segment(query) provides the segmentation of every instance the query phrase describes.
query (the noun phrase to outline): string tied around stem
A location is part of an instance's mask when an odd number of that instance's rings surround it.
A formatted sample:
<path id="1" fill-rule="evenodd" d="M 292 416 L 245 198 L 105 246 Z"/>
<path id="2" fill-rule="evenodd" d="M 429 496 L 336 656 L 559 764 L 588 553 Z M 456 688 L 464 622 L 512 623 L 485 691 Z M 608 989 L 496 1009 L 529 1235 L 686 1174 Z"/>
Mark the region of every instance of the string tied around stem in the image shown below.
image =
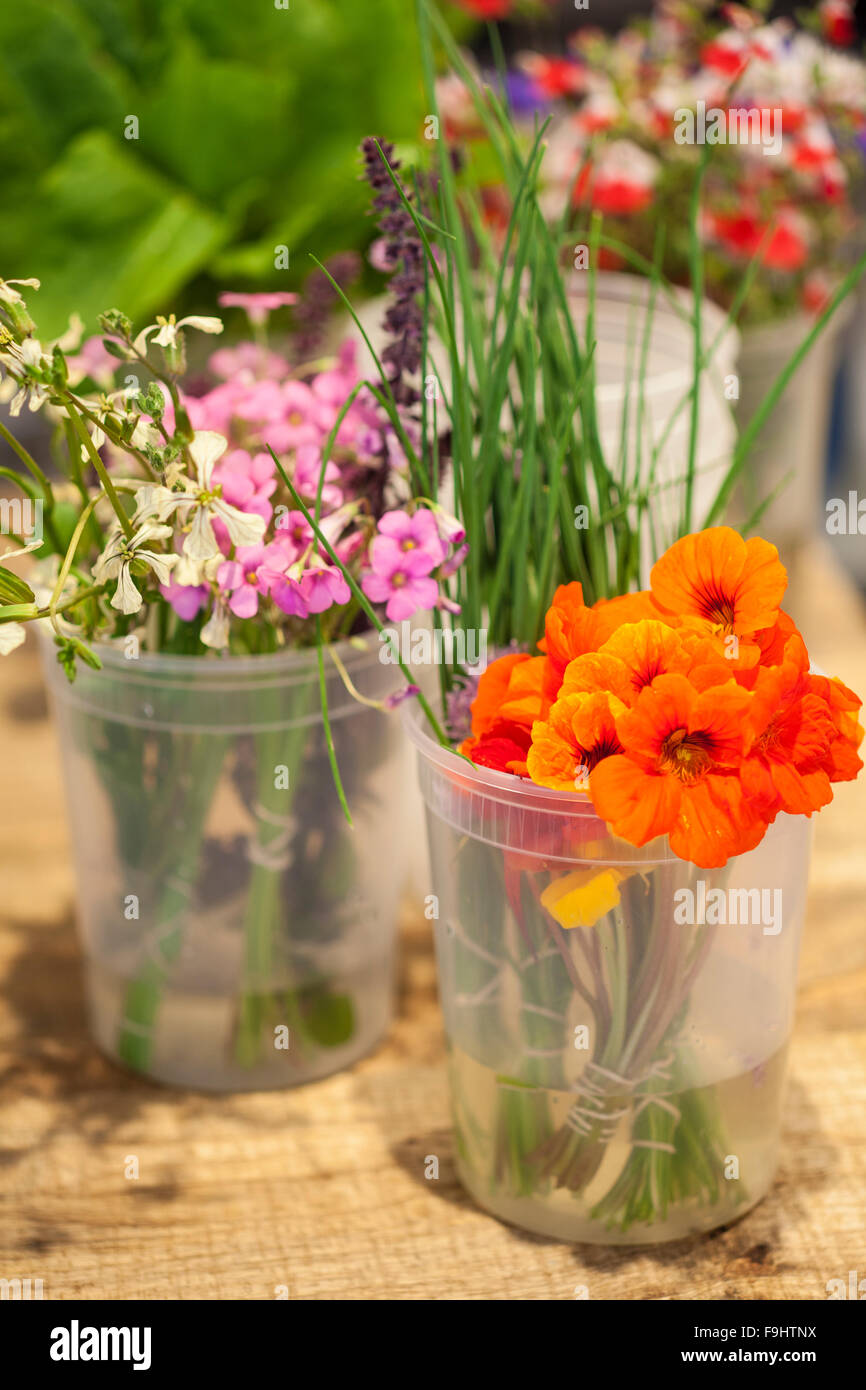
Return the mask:
<path id="1" fill-rule="evenodd" d="M 672 1116 L 675 1128 L 680 1118 L 680 1110 L 670 1099 L 670 1090 L 642 1089 L 659 1083 L 663 1086 L 671 1081 L 672 1053 L 655 1060 L 641 1077 L 630 1078 L 591 1060 L 573 1085 L 577 1098 L 565 1118 L 565 1124 L 580 1136 L 594 1136 L 599 1143 L 606 1144 L 611 1140 L 621 1120 L 631 1112 L 633 1124 L 649 1105 L 659 1105 Z M 631 1138 L 632 1147 L 652 1148 L 674 1153 L 674 1145 L 662 1141 Z"/>

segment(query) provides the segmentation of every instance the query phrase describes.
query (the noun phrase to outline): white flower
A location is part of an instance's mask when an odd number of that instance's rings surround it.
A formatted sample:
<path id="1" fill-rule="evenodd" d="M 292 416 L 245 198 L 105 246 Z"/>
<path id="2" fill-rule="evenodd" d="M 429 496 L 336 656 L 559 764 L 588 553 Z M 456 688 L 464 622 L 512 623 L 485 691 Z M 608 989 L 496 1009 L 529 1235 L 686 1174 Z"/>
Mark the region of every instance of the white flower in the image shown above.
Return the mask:
<path id="1" fill-rule="evenodd" d="M 189 452 L 196 469 L 196 478 L 180 477 L 183 491 L 177 492 L 161 486 L 148 487 L 140 490 L 136 514 L 139 518 L 151 513 L 164 522 L 177 511 L 188 531 L 183 544 L 184 555 L 191 561 L 202 564 L 221 552 L 211 522 L 217 517 L 224 523 L 234 546 L 251 546 L 261 540 L 266 527 L 264 517 L 244 512 L 223 500 L 221 485 L 212 486 L 213 467 L 227 447 L 227 440 L 217 432 L 203 431 L 196 434 L 189 447 Z"/>
<path id="2" fill-rule="evenodd" d="M 229 620 L 227 606 L 224 600 L 217 598 L 210 618 L 201 630 L 200 637 L 203 644 L 217 650 L 224 649 L 229 643 Z"/>
<path id="3" fill-rule="evenodd" d="M 0 656 L 5 656 L 20 647 L 25 640 L 26 634 L 25 627 L 21 624 L 16 622 L 0 623 Z M 22 555 L 39 548 L 43 542 L 39 540 L 34 540 L 21 547 L 7 552 L 0 557 L 0 565 L 13 558 Z"/>
<path id="4" fill-rule="evenodd" d="M 15 622 L 0 624 L 0 656 L 5 656 L 20 647 L 25 640 L 25 629 L 22 624 Z"/>
<path id="5" fill-rule="evenodd" d="M 178 332 L 186 326 L 210 334 L 220 334 L 223 330 L 223 323 L 219 318 L 204 316 L 188 316 L 176 321 L 173 313 L 168 318 L 158 315 L 156 323 L 148 326 L 139 333 L 134 342 L 135 350 L 140 353 L 146 353 L 149 339 L 154 333 L 153 344 L 163 347 L 176 347 Z"/>
<path id="6" fill-rule="evenodd" d="M 30 337 L 23 339 L 20 345 L 13 342 L 8 343 L 0 353 L 0 359 L 13 373 L 25 375 L 25 381 L 16 383 L 18 388 L 9 405 L 10 416 L 17 417 L 29 395 L 29 407 L 31 411 L 38 410 L 47 396 L 47 387 L 29 378 L 29 369 L 43 369 L 50 365 L 50 359 L 39 341 Z"/>
<path id="7" fill-rule="evenodd" d="M 0 280 L 0 302 L 12 305 L 20 304 L 24 302 L 22 295 L 12 287 L 16 285 L 22 285 L 36 289 L 40 289 L 40 280 L 33 278 L 28 279 L 22 279 Z"/>
<path id="8" fill-rule="evenodd" d="M 93 578 L 99 585 L 117 579 L 117 587 L 110 605 L 125 614 L 133 614 L 140 610 L 143 601 L 131 573 L 133 562 L 141 562 L 152 570 L 161 584 L 169 584 L 171 570 L 177 561 L 177 556 L 160 554 L 148 548 L 149 543 L 163 541 L 173 535 L 170 526 L 147 523 L 139 527 L 128 539 L 119 524 L 112 532 L 105 549 L 93 567 Z"/>

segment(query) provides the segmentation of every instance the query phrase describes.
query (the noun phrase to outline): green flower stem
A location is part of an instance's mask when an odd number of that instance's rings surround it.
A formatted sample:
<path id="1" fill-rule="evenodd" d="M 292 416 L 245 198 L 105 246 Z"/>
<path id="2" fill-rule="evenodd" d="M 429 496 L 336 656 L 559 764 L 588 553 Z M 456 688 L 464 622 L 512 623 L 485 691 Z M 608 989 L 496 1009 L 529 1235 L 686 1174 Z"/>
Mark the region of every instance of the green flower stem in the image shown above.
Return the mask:
<path id="1" fill-rule="evenodd" d="M 52 546 L 57 553 L 62 547 L 52 514 L 55 506 L 55 499 L 50 481 L 37 462 L 0 420 L 0 436 L 15 453 L 38 484 L 43 494 L 43 522 Z M 13 478 L 20 487 L 31 496 L 30 489 L 24 486 L 11 471 L 3 469 L 4 474 Z"/>
<path id="2" fill-rule="evenodd" d="M 292 1031 L 291 1044 L 303 1043 L 304 1035 L 295 992 L 278 990 L 275 978 L 274 945 L 286 918 L 283 897 L 284 873 L 278 841 L 285 840 L 290 815 L 297 795 L 300 771 L 314 726 L 305 721 L 315 702 L 314 682 L 304 682 L 289 694 L 289 712 L 284 691 L 270 698 L 275 722 L 285 720 L 289 727 L 261 733 L 255 736 L 256 779 L 255 788 L 256 848 L 259 861 L 252 864 L 244 918 L 244 984 L 239 1006 L 234 1045 L 235 1059 L 248 1068 L 259 1062 L 265 1042 L 263 1028 L 285 1016 Z M 287 768 L 288 787 L 276 788 L 276 767 Z M 275 856 L 272 865 L 267 862 L 269 853 Z"/>
<path id="3" fill-rule="evenodd" d="M 117 1045 L 118 1056 L 133 1070 L 146 1073 L 150 1068 L 154 1042 L 154 1030 L 165 984 L 183 945 L 185 924 L 200 871 L 202 839 L 209 808 L 220 777 L 228 743 L 228 739 L 199 735 L 189 766 L 192 790 L 184 805 L 184 836 L 179 852 L 163 872 L 164 887 L 156 909 L 153 933 L 155 947 L 138 974 L 127 986 Z M 161 795 L 169 794 L 162 787 Z"/>
<path id="4" fill-rule="evenodd" d="M 79 414 L 71 403 L 67 403 L 66 410 L 81 441 L 88 453 L 102 485 L 103 489 L 117 516 L 124 534 L 129 541 L 133 535 L 133 528 L 112 481 Z"/>
<path id="5" fill-rule="evenodd" d="M 0 420 L 0 436 L 15 453 L 41 487 L 44 496 L 46 511 L 50 512 L 54 506 L 54 496 L 50 481 L 39 465 L 26 449 L 8 429 L 4 423 Z"/>
<path id="6" fill-rule="evenodd" d="M 268 446 L 269 451 L 295 503 L 312 529 L 319 545 L 323 548 L 333 564 L 338 567 L 360 607 L 376 630 L 381 634 L 386 630 L 354 577 L 341 561 L 304 503 L 274 451 Z M 417 700 L 442 746 L 450 749 L 451 745 L 425 696 L 420 691 Z M 398 666 L 409 684 L 414 684 L 413 674 L 396 651 Z"/>

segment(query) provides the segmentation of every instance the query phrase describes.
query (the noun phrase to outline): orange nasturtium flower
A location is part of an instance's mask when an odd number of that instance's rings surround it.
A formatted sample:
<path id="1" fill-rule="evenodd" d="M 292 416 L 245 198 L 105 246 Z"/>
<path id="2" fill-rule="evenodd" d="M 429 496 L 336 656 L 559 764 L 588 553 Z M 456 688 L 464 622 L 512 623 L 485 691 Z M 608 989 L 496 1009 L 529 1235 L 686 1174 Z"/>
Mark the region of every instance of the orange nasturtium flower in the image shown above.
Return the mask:
<path id="1" fill-rule="evenodd" d="M 546 721 L 537 721 L 532 727 L 532 741 L 527 758 L 528 775 L 538 784 L 557 790 L 588 791 L 588 778 L 591 771 L 599 762 L 622 750 L 616 728 L 616 717 L 627 708 L 616 696 L 606 692 L 584 693 L 563 694 L 551 708 Z"/>
<path id="2" fill-rule="evenodd" d="M 581 584 L 575 582 L 557 589 L 545 621 L 545 635 L 538 647 L 547 654 L 544 688 L 545 695 L 550 702 L 556 699 L 567 665 L 582 654 L 595 651 L 623 624 L 637 621 L 643 618 L 658 618 L 663 617 L 649 592 L 625 595 L 611 600 L 601 600 L 591 607 L 584 606 Z"/>
<path id="3" fill-rule="evenodd" d="M 754 847 L 779 812 L 810 815 L 832 799 L 831 783 L 854 778 L 863 765 L 857 751 L 865 733 L 857 718 L 861 700 L 838 680 L 810 674 L 807 648 L 793 621 L 780 607 L 788 579 L 774 546 L 758 538 L 745 540 L 729 527 L 716 527 L 678 540 L 652 568 L 651 590 L 585 606 L 580 583 L 559 586 L 547 615 L 540 656 L 510 654 L 493 663 L 481 679 L 472 711 L 472 735 L 460 750 L 478 763 L 531 778 L 538 785 L 571 792 L 588 790 L 597 815 L 637 847 L 666 834 L 674 853 L 703 867 L 716 867 Z M 542 899 L 561 925 L 589 924 L 597 907 L 616 898 L 619 881 L 594 870 L 554 880 Z"/>
<path id="4" fill-rule="evenodd" d="M 472 735 L 462 743 L 460 751 L 478 764 L 500 771 L 526 775 L 526 756 L 530 745 L 533 722 L 543 713 L 542 679 L 545 661 L 543 657 L 531 657 L 525 653 L 508 653 L 491 664 L 480 678 L 477 695 L 472 704 Z"/>
<path id="5" fill-rule="evenodd" d="M 703 867 L 722 866 L 731 855 L 742 853 L 758 844 L 766 829 L 766 821 L 747 801 L 737 772 L 746 750 L 745 714 L 753 697 L 732 680 L 699 693 L 682 674 L 660 675 L 617 720 L 617 732 L 624 751 L 597 764 L 590 776 L 592 799 L 597 813 L 620 835 L 639 846 L 667 833 L 674 853 Z"/>
<path id="6" fill-rule="evenodd" d="M 776 547 L 756 536 L 746 541 L 729 527 L 721 526 L 686 536 L 672 545 L 653 567 L 650 578 L 653 598 L 660 607 L 675 614 L 681 619 L 696 618 L 727 634 L 747 636 L 776 624 L 787 585 L 787 574 L 779 559 Z"/>

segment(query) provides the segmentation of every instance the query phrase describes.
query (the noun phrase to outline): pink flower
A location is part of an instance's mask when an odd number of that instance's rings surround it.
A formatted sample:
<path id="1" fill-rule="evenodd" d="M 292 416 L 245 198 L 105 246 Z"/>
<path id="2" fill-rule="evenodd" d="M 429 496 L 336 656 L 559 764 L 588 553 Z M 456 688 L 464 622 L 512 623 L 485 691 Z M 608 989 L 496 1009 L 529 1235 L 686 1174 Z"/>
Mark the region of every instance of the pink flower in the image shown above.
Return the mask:
<path id="1" fill-rule="evenodd" d="M 450 578 L 462 566 L 469 552 L 469 544 L 463 544 L 442 565 L 439 570 L 439 578 Z"/>
<path id="2" fill-rule="evenodd" d="M 219 297 L 220 307 L 239 307 L 245 310 L 249 319 L 252 324 L 264 324 L 271 312 L 281 307 L 294 304 L 297 300 L 297 295 L 292 293 L 269 292 L 249 293 L 223 292 Z"/>
<path id="3" fill-rule="evenodd" d="M 253 382 L 234 383 L 236 394 L 232 413 L 240 419 L 255 424 L 264 425 L 280 422 L 283 414 L 283 392 L 285 388 L 278 382 L 266 379 Z"/>
<path id="4" fill-rule="evenodd" d="M 440 536 L 448 544 L 458 545 L 464 541 L 466 536 L 466 531 L 462 522 L 437 504 L 432 509 L 435 516 Z"/>
<path id="5" fill-rule="evenodd" d="M 257 344 L 249 342 L 239 342 L 235 346 L 220 348 L 211 355 L 207 363 L 213 374 L 227 380 L 240 377 L 247 379 L 267 377 L 278 379 L 286 377 L 291 369 L 287 360 L 279 355 Z"/>
<path id="6" fill-rule="evenodd" d="M 323 402 L 318 399 L 308 384 L 292 379 L 280 388 L 280 410 L 274 421 L 278 426 L 279 447 L 270 436 L 271 445 L 280 453 L 308 444 L 319 445 L 332 422 L 332 416 Z"/>
<path id="7" fill-rule="evenodd" d="M 309 610 L 303 594 L 299 580 L 288 573 L 275 582 L 271 591 L 271 598 L 281 610 L 290 616 L 294 616 L 302 619 L 309 616 Z"/>
<path id="8" fill-rule="evenodd" d="M 210 588 L 206 585 L 183 586 L 174 582 L 168 585 L 160 585 L 160 593 L 170 604 L 179 618 L 185 621 L 192 621 L 207 604 L 210 596 Z"/>
<path id="9" fill-rule="evenodd" d="M 260 452 L 252 456 L 244 450 L 239 449 L 228 452 L 214 470 L 213 480 L 222 486 L 224 499 L 243 511 L 259 513 L 269 522 L 272 512 L 268 501 L 277 487 L 276 468 L 273 460 L 268 452 Z"/>
<path id="10" fill-rule="evenodd" d="M 402 511 L 392 511 L 384 514 L 378 522 L 378 535 L 371 545 L 372 564 L 376 571 L 395 560 L 400 561 L 411 555 L 415 562 L 412 567 L 414 574 L 429 573 L 444 560 L 447 551 L 441 540 L 435 517 L 428 509 L 420 508 L 411 515 Z"/>
<path id="11" fill-rule="evenodd" d="M 420 692 L 420 687 L 413 684 L 409 684 L 395 692 L 385 698 L 384 703 L 386 709 L 391 710 L 395 709 L 407 699 L 417 696 Z"/>
<path id="12" fill-rule="evenodd" d="M 340 605 L 348 603 L 351 597 L 351 591 L 339 568 L 333 565 L 326 564 L 317 557 L 313 557 L 309 568 L 302 576 L 300 582 L 302 596 L 309 613 L 322 613 L 335 604 Z"/>
<path id="13" fill-rule="evenodd" d="M 269 499 L 277 487 L 275 463 L 268 453 L 259 453 L 252 457 L 246 450 L 237 449 L 227 453 L 214 469 L 213 482 L 221 487 L 224 500 L 244 512 L 261 516 L 267 524 L 271 520 L 273 509 Z M 221 548 L 227 553 L 230 548 L 228 533 L 222 521 L 218 517 L 213 520 L 214 531 Z"/>
<path id="14" fill-rule="evenodd" d="M 314 499 L 318 490 L 322 464 L 321 449 L 307 444 L 296 451 L 292 480 L 297 491 L 305 498 Z M 340 478 L 340 469 L 330 461 L 325 469 L 325 481 L 322 491 L 323 506 L 328 510 L 340 507 L 343 500 L 343 491 L 334 485 L 335 481 Z"/>
<path id="15" fill-rule="evenodd" d="M 115 372 L 119 362 L 104 348 L 102 336 L 94 336 L 84 341 L 76 354 L 67 357 L 67 366 L 74 382 L 87 377 L 99 385 L 106 386 L 113 385 Z"/>
<path id="16" fill-rule="evenodd" d="M 314 532 L 302 512 L 295 510 L 280 514 L 276 524 L 276 531 L 283 542 L 290 557 L 289 563 L 294 563 L 311 546 L 314 536 Z"/>
<path id="17" fill-rule="evenodd" d="M 229 609 L 238 617 L 249 618 L 257 614 L 260 597 L 269 594 L 272 588 L 282 580 L 289 561 L 283 542 L 277 541 L 266 546 L 258 545 L 238 548 L 235 559 L 221 564 L 217 572 L 217 581 L 222 591 L 231 595 L 228 602 Z"/>
<path id="18" fill-rule="evenodd" d="M 366 537 L 363 531 L 355 531 L 334 544 L 334 550 L 343 566 L 349 567 L 366 545 Z"/>
<path id="19" fill-rule="evenodd" d="M 362 577 L 362 587 L 366 595 L 375 602 L 387 602 L 386 614 L 389 619 L 398 621 L 411 617 L 418 609 L 432 609 L 436 604 L 438 597 L 438 587 L 436 581 L 418 570 L 418 557 L 395 550 L 387 556 L 379 558 L 374 557 L 374 570 Z"/>

